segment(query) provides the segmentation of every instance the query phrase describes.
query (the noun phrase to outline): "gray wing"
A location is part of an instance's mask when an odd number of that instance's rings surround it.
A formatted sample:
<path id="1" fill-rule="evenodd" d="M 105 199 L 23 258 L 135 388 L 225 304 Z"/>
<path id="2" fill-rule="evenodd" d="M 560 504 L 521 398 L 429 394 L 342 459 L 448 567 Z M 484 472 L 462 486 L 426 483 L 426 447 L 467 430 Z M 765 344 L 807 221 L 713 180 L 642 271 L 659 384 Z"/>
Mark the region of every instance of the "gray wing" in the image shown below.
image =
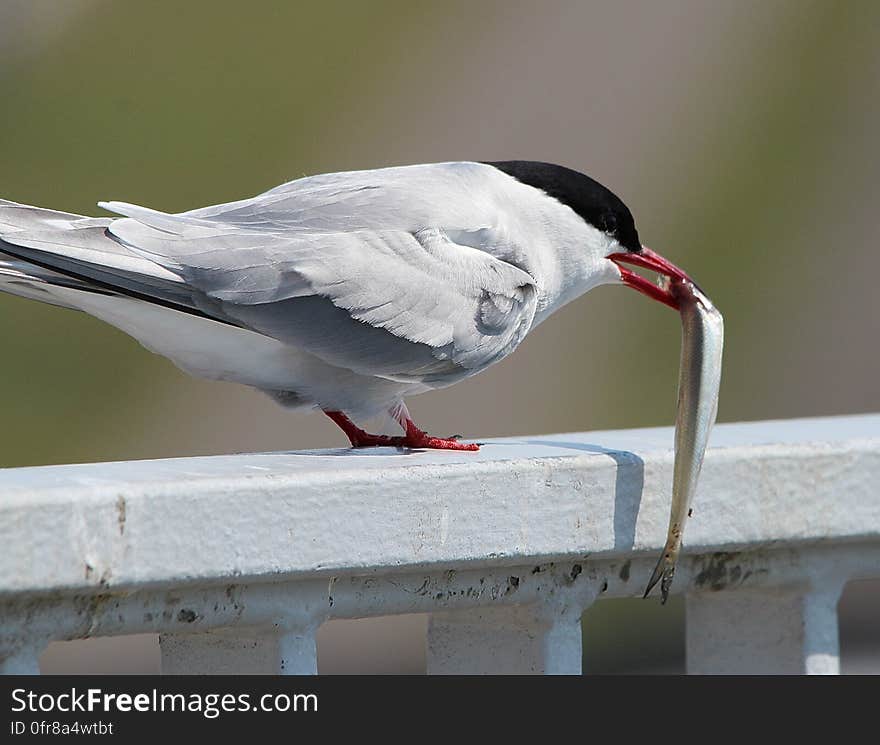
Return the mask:
<path id="1" fill-rule="evenodd" d="M 329 230 L 323 226 L 344 198 L 340 195 L 327 201 L 324 213 L 313 203 L 311 219 L 281 230 L 275 201 L 270 200 L 266 221 L 259 221 L 260 204 L 247 205 L 247 220 L 229 224 L 229 210 L 222 216 L 167 215 L 131 205 L 111 203 L 105 207 L 130 218 L 112 222 L 109 232 L 130 249 L 182 277 L 187 285 L 205 294 L 201 308 L 307 350 L 332 363 L 360 372 L 403 380 L 440 382 L 470 374 L 508 355 L 529 331 L 535 311 L 537 294 L 533 278 L 528 273 L 477 248 L 454 243 L 441 227 Z M 350 216 L 353 205 L 350 201 L 344 211 Z M 356 188 L 351 193 L 362 196 L 364 189 Z"/>
<path id="2" fill-rule="evenodd" d="M 104 206 L 128 217 L 121 219 L 86 218 L 0 201 L 0 251 L 76 278 L 249 328 L 310 351 L 326 361 L 362 373 L 441 385 L 475 372 L 511 352 L 530 329 L 538 296 L 532 276 L 518 267 L 517 247 L 510 245 L 503 216 L 490 197 L 498 191 L 486 179 L 503 179 L 494 168 L 473 163 L 450 163 L 314 176 L 285 184 L 255 198 L 171 215 L 117 202 Z"/>
<path id="3" fill-rule="evenodd" d="M 0 253 L 32 264 L 44 270 L 43 276 L 58 284 L 62 275 L 70 282 L 90 282 L 109 289 L 117 289 L 182 307 L 192 307 L 192 294 L 181 278 L 158 264 L 128 250 L 106 232 L 113 219 L 109 218 L 93 218 L 30 206 L 0 199 Z M 32 269 L 24 269 L 22 264 L 17 270 L 21 277 L 38 278 Z M 10 268 L 14 265 L 5 259 L 4 266 Z"/>

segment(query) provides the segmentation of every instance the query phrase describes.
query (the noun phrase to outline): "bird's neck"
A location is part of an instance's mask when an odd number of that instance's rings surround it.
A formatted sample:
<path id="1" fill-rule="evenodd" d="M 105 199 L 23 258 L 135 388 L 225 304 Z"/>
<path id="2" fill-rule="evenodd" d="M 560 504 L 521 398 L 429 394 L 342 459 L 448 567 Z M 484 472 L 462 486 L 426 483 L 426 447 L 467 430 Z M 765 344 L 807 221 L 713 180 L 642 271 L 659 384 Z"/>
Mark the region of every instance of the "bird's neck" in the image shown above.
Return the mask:
<path id="1" fill-rule="evenodd" d="M 612 262 L 605 258 L 610 250 L 610 241 L 605 234 L 587 224 L 565 206 L 560 205 L 543 209 L 538 218 L 530 223 L 534 228 L 530 237 L 536 250 L 529 250 L 525 268 L 535 278 L 539 288 L 539 300 L 534 325 L 539 323 L 563 306 L 599 285 L 617 282 L 620 278 Z"/>

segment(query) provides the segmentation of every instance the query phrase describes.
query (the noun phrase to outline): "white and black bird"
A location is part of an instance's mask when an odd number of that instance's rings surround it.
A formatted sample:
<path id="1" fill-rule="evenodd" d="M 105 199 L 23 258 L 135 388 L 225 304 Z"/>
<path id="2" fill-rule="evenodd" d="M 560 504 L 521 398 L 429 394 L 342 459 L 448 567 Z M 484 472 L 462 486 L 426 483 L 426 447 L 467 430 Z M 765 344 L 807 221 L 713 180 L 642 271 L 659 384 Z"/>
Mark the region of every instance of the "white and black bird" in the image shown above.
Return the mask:
<path id="1" fill-rule="evenodd" d="M 245 200 L 172 214 L 121 202 L 98 203 L 116 218 L 85 217 L 0 200 L 0 291 L 86 312 L 120 329 L 193 375 L 245 384 L 264 391 L 286 407 L 319 407 L 345 431 L 353 446 L 387 445 L 476 451 L 476 444 L 430 437 L 413 423 L 403 400 L 408 396 L 447 386 L 482 371 L 512 353 L 531 330 L 564 305 L 600 284 L 623 284 L 676 308 L 678 304 L 669 291 L 622 265 L 637 265 L 677 280 L 689 279 L 680 269 L 641 245 L 631 212 L 615 194 L 585 174 L 557 165 L 529 161 L 440 163 L 318 175 L 295 180 Z M 352 421 L 381 413 L 388 410 L 406 433 L 398 438 L 366 433 Z"/>

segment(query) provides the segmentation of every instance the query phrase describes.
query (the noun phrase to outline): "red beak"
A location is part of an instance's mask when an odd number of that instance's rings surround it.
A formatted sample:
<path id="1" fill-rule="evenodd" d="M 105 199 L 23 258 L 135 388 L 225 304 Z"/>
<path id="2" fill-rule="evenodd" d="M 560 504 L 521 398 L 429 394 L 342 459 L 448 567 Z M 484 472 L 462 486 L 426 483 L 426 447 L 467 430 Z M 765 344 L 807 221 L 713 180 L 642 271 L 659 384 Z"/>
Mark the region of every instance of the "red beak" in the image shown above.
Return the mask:
<path id="1" fill-rule="evenodd" d="M 686 273 L 664 258 L 645 246 L 638 252 L 623 252 L 613 253 L 608 256 L 619 268 L 624 284 L 676 310 L 680 308 L 678 301 L 669 288 L 673 284 L 684 282 L 693 282 Z M 630 264 L 654 271 L 670 279 L 665 287 L 656 284 L 636 273 L 620 265 Z"/>

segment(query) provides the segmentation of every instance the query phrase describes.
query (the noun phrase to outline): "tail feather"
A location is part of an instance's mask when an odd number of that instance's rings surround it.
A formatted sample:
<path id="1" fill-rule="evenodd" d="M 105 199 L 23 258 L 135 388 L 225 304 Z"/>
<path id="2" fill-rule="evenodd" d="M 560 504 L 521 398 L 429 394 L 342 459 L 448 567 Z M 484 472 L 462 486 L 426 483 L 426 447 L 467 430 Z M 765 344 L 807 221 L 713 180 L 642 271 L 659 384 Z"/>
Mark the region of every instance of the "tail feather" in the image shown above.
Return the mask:
<path id="1" fill-rule="evenodd" d="M 92 292 L 104 292 L 99 288 L 90 284 L 17 259 L 0 254 L 0 291 L 5 293 L 70 309 L 79 310 L 66 299 L 59 297 L 52 288 L 61 287 Z"/>
<path id="2" fill-rule="evenodd" d="M 30 228 L 44 228 L 50 225 L 69 225 L 74 221 L 91 219 L 80 215 L 27 205 L 4 199 L 0 199 L 0 234 L 6 229 L 13 231 L 20 230 L 26 230 Z M 103 220 L 109 223 L 110 218 L 91 218 L 95 220 Z"/>
<path id="3" fill-rule="evenodd" d="M 94 289 L 115 290 L 189 308 L 193 307 L 192 293 L 180 277 L 128 248 L 106 230 L 114 218 L 99 218 L 87 217 L 0 200 L 0 255 L 25 263 L 30 267 L 23 270 L 21 263 L 14 268 L 19 274 L 23 271 L 32 280 L 56 282 L 59 275 L 75 280 Z M 11 277 L 9 260 L 4 259 L 7 266 L 6 276 Z M 0 288 L 10 291 L 8 278 Z"/>

